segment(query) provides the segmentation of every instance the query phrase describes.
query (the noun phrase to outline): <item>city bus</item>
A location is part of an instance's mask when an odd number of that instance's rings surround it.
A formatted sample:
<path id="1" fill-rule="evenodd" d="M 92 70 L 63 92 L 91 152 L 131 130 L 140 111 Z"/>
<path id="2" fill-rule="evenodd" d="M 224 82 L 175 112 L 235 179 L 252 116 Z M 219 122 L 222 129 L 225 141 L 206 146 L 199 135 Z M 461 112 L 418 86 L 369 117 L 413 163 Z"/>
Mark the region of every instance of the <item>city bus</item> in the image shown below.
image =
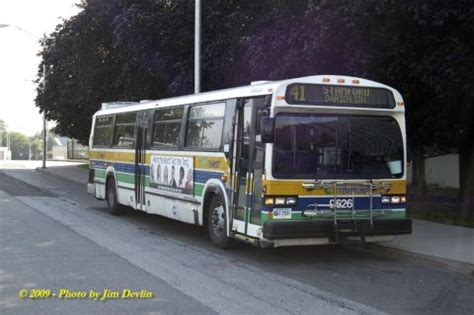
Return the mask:
<path id="1" fill-rule="evenodd" d="M 361 78 L 329 75 L 318 75 L 278 81 L 258 81 L 246 86 L 152 101 L 105 103 L 93 117 L 90 139 L 90 166 L 88 192 L 99 199 L 105 199 L 111 214 L 121 214 L 124 208 L 131 208 L 204 227 L 215 247 L 226 248 L 236 239 L 264 248 L 286 246 L 330 244 L 344 242 L 385 242 L 396 235 L 412 233 L 412 222 L 406 215 L 406 140 L 404 102 L 399 92 L 388 86 Z"/>

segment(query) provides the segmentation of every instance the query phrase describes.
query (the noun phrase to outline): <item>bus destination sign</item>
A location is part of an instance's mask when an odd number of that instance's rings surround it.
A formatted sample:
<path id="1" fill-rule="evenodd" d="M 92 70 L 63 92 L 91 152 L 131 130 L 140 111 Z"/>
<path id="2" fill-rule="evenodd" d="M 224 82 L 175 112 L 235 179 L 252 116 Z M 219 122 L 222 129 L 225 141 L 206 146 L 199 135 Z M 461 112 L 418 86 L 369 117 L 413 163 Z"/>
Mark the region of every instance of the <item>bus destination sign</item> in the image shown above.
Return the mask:
<path id="1" fill-rule="evenodd" d="M 393 94 L 390 90 L 382 88 L 363 87 L 353 86 L 325 85 L 315 84 L 292 84 L 287 87 L 285 98 L 288 104 L 314 105 L 333 106 L 356 107 L 381 108 L 395 108 L 395 102 Z"/>

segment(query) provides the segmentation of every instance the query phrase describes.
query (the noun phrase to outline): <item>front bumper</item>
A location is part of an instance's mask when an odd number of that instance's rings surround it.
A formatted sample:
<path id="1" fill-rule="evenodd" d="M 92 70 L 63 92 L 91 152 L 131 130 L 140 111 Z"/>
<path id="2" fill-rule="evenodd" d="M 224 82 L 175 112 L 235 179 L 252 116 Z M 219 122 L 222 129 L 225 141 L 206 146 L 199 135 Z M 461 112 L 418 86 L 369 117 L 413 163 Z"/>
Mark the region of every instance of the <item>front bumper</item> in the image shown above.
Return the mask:
<path id="1" fill-rule="evenodd" d="M 373 219 L 373 224 L 371 225 L 369 220 L 338 220 L 336 226 L 332 220 L 274 220 L 266 221 L 263 226 L 263 237 L 268 240 L 300 238 L 318 238 L 327 237 L 331 238 L 336 234 L 343 236 L 356 236 L 399 235 L 412 233 L 412 220 L 408 218 L 402 219 Z"/>

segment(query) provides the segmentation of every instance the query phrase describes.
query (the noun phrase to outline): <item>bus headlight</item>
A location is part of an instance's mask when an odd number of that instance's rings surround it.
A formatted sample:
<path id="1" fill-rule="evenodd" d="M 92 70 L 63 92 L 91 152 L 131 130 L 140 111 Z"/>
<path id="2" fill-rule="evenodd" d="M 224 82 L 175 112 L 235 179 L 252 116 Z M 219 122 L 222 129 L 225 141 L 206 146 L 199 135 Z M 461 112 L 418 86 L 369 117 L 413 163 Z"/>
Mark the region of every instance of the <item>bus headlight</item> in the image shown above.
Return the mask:
<path id="1" fill-rule="evenodd" d="M 288 197 L 282 196 L 274 196 L 276 197 L 265 196 L 264 199 L 264 204 L 267 205 L 272 205 L 285 206 L 283 205 L 293 206 L 297 205 L 298 198 L 295 196 Z"/>
<path id="2" fill-rule="evenodd" d="M 275 205 L 284 205 L 285 203 L 285 198 L 283 197 L 278 197 L 276 198 L 275 199 Z"/>
<path id="3" fill-rule="evenodd" d="M 392 196 L 391 199 L 391 203 L 400 203 L 400 196 Z"/>
<path id="4" fill-rule="evenodd" d="M 393 204 L 406 203 L 406 196 L 404 195 L 384 195 L 386 196 L 382 196 L 381 199 L 382 204 Z"/>

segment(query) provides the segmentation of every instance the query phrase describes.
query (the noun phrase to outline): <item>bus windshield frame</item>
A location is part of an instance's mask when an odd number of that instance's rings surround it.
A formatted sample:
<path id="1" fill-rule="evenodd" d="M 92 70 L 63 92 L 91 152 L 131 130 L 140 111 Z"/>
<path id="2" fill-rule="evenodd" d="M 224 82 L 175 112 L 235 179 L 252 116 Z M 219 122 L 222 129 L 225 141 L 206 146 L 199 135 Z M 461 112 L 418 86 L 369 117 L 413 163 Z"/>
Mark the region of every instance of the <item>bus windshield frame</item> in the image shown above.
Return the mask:
<path id="1" fill-rule="evenodd" d="M 275 123 L 272 159 L 272 174 L 275 179 L 321 179 L 344 180 L 381 179 L 401 179 L 404 174 L 404 155 L 405 147 L 401 127 L 393 117 L 388 115 L 323 114 L 317 113 L 296 113 L 282 112 L 275 115 Z"/>

